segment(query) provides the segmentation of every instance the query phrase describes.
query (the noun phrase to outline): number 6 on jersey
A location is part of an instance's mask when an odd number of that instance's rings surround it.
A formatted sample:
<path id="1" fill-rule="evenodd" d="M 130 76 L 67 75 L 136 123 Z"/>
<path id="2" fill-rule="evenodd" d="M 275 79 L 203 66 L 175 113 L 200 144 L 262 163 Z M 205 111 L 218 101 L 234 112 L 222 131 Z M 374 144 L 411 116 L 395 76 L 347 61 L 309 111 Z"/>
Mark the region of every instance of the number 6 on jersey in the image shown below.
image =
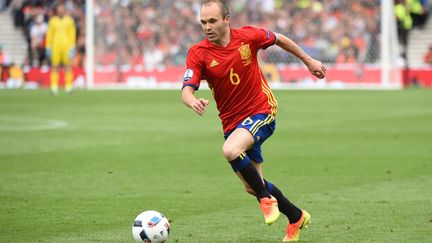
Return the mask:
<path id="1" fill-rule="evenodd" d="M 233 68 L 231 68 L 230 73 L 230 80 L 233 85 L 238 85 L 240 82 L 240 78 L 238 74 L 234 72 Z"/>

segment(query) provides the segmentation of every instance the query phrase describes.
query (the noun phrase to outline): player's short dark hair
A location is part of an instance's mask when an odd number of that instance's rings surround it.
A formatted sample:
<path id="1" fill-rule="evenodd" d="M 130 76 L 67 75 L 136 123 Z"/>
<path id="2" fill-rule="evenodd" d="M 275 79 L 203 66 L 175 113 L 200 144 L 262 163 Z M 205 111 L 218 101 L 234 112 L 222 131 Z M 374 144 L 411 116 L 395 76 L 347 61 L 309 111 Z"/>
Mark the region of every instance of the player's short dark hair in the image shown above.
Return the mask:
<path id="1" fill-rule="evenodd" d="M 218 4 L 222 11 L 222 15 L 224 19 L 228 16 L 230 15 L 229 9 L 225 1 L 223 0 L 203 0 L 202 2 L 202 6 L 212 3 L 214 3 Z"/>

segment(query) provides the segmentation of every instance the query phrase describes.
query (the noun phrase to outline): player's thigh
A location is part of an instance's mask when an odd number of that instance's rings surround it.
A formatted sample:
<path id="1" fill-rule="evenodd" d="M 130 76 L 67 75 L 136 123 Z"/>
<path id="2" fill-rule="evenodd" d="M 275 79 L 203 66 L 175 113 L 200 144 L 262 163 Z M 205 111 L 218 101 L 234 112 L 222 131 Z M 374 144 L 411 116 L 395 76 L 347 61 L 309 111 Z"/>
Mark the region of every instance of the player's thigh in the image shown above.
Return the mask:
<path id="1" fill-rule="evenodd" d="M 60 56 L 60 60 L 63 65 L 68 66 L 71 64 L 71 59 L 69 57 L 69 48 L 63 48 Z"/>
<path id="2" fill-rule="evenodd" d="M 61 62 L 61 51 L 57 49 L 55 49 L 52 51 L 51 58 L 51 65 L 54 66 L 59 66 Z"/>
<path id="3" fill-rule="evenodd" d="M 229 161 L 233 160 L 238 157 L 241 153 L 250 149 L 251 149 L 254 143 L 254 139 L 251 133 L 247 130 L 243 128 L 237 128 L 230 134 L 223 145 L 223 151 L 224 155 Z"/>

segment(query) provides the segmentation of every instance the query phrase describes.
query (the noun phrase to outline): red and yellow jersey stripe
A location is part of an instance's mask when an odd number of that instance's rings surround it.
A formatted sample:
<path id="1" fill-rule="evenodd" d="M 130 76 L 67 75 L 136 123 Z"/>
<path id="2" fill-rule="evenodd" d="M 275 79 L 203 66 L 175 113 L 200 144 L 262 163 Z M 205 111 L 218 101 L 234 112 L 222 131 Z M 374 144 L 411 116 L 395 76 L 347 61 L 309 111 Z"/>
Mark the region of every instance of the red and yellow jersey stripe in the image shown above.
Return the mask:
<path id="1" fill-rule="evenodd" d="M 265 80 L 261 78 L 262 88 L 263 91 L 267 97 L 268 104 L 270 105 L 271 111 L 271 115 L 274 116 L 276 115 L 277 111 L 278 104 L 277 101 L 274 96 L 271 90 L 268 85 L 268 84 Z"/>

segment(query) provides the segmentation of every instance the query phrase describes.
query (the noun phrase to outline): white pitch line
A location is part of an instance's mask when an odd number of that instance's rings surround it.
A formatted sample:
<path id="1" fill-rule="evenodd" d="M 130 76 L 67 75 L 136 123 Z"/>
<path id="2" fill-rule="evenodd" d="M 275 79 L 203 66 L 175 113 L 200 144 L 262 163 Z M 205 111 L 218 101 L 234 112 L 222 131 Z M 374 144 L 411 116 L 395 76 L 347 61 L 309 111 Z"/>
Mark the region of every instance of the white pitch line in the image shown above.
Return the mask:
<path id="1" fill-rule="evenodd" d="M 0 115 L 0 131 L 7 132 L 33 131 L 48 130 L 63 128 L 68 126 L 68 123 L 66 121 L 55 119 L 49 119 L 33 117 L 29 117 L 9 116 Z"/>

